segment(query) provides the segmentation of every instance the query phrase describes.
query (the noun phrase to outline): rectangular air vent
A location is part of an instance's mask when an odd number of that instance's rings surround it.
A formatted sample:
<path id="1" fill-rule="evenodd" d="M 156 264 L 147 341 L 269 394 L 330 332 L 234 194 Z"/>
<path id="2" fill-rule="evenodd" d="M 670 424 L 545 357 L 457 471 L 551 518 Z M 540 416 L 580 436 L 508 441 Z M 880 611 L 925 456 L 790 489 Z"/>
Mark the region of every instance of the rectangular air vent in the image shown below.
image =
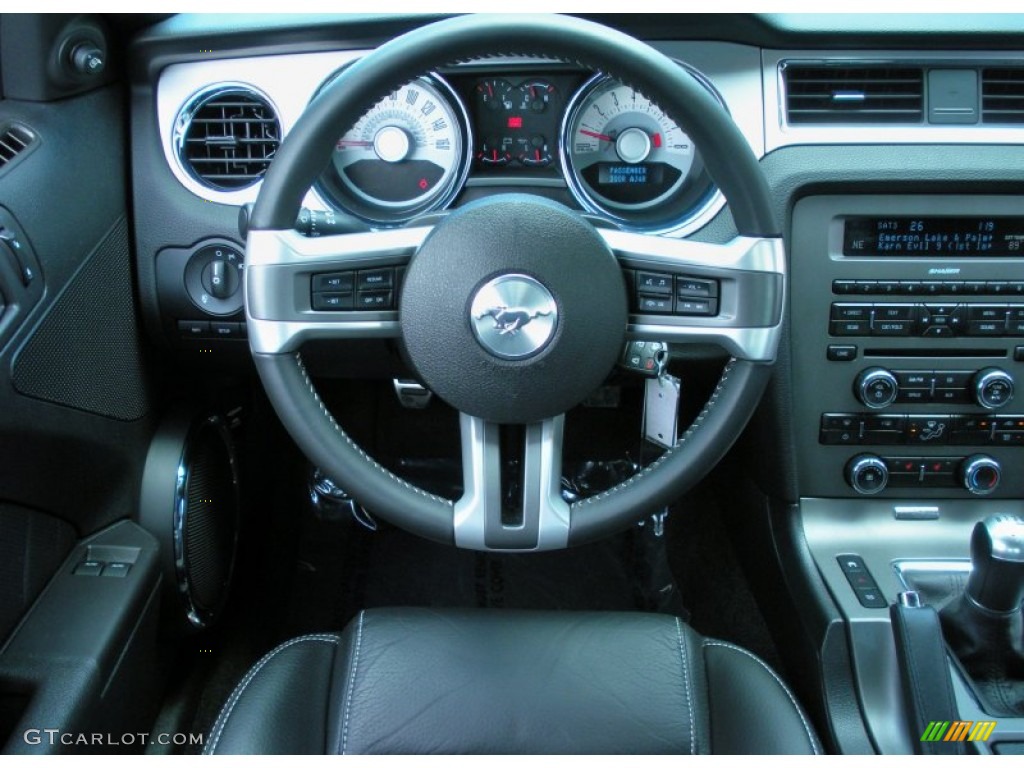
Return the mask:
<path id="1" fill-rule="evenodd" d="M 885 65 L 823 64 L 788 63 L 783 68 L 786 90 L 786 111 L 789 124 L 907 124 L 922 123 L 924 114 L 924 85 L 923 68 Z"/>
<path id="2" fill-rule="evenodd" d="M 1024 68 L 1000 67 L 996 68 L 983 68 L 982 73 L 982 122 L 989 124 L 1017 124 L 1024 123 Z"/>
<path id="3" fill-rule="evenodd" d="M 34 142 L 35 136 L 30 130 L 23 126 L 16 124 L 11 124 L 0 130 L 0 169 L 5 167 Z"/>

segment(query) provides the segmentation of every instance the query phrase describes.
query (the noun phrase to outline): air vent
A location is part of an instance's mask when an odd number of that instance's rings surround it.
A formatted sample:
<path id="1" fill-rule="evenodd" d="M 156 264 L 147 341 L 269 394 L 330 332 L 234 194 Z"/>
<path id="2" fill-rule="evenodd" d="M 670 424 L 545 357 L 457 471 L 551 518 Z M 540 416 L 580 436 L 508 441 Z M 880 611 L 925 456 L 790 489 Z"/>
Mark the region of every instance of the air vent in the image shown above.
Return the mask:
<path id="1" fill-rule="evenodd" d="M 0 131 L 0 170 L 15 159 L 21 152 L 29 147 L 35 140 L 34 134 L 23 126 L 15 124 L 7 126 Z"/>
<path id="2" fill-rule="evenodd" d="M 264 98 L 252 91 L 242 88 L 230 88 L 208 92 L 194 100 L 178 117 L 178 147 L 182 163 L 192 176 L 211 189 L 229 191 L 245 188 L 259 181 L 265 174 L 278 148 L 280 141 L 280 125 L 274 110 Z"/>
<path id="3" fill-rule="evenodd" d="M 921 123 L 924 116 L 923 69 L 919 67 L 899 67 L 884 65 L 861 65 L 833 64 L 821 65 L 787 64 L 783 70 L 786 85 L 787 115 L 789 124 L 814 124 L 831 123 L 854 124 L 906 124 Z"/>
<path id="4" fill-rule="evenodd" d="M 1024 124 L 1024 68 L 985 68 L 982 72 L 982 119 L 985 124 Z"/>

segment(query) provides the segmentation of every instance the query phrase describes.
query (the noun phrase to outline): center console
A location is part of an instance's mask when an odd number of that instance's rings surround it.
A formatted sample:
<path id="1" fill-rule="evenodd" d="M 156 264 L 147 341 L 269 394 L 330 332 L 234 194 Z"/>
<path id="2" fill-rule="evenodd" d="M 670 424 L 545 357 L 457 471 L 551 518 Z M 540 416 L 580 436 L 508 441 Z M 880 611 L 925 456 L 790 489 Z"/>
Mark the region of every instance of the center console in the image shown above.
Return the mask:
<path id="1" fill-rule="evenodd" d="M 796 444 L 802 496 L 850 498 L 860 496 L 927 499 L 972 497 L 1024 498 L 1024 473 L 1005 471 L 1024 459 L 1024 216 L 1024 197 L 875 196 L 823 196 L 801 200 L 794 209 L 792 247 L 792 323 Z"/>
<path id="2" fill-rule="evenodd" d="M 837 195 L 804 198 L 793 209 L 791 240 L 791 319 L 794 440 L 801 500 L 800 523 L 817 570 L 846 622 L 859 703 L 874 748 L 883 753 L 913 753 L 922 735 L 907 720 L 888 606 L 905 590 L 919 588 L 909 574 L 942 570 L 922 581 L 939 585 L 936 595 L 956 595 L 970 572 L 969 543 L 974 524 L 992 514 L 1021 515 L 1024 507 L 1024 331 L 1024 196 Z M 1011 750 L 1024 745 L 1024 718 L 989 714 L 951 656 L 951 670 L 958 711 L 947 714 L 950 721 L 999 721 L 986 741 L 969 745 L 976 752 Z"/>

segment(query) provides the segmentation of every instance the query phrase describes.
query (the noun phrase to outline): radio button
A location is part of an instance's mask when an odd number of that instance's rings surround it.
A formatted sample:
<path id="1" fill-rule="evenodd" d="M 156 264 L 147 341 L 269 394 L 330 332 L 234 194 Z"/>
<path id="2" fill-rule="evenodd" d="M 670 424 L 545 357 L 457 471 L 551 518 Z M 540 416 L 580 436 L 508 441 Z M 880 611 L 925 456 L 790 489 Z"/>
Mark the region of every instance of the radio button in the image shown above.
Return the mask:
<path id="1" fill-rule="evenodd" d="M 878 281 L 876 285 L 876 293 L 882 295 L 896 295 L 901 293 L 900 285 L 899 281 Z"/>
<path id="2" fill-rule="evenodd" d="M 1009 293 L 1016 295 L 1024 295 L 1024 281 L 1011 281 L 1009 284 Z"/>
<path id="3" fill-rule="evenodd" d="M 1008 313 L 1007 326 L 1007 335 L 1014 336 L 1024 336 L 1024 308 L 1019 308 L 1015 309 L 1010 309 Z"/>
<path id="4" fill-rule="evenodd" d="M 870 322 L 866 321 L 832 321 L 830 324 L 830 334 L 834 336 L 864 336 L 869 335 L 870 329 Z"/>
<path id="5" fill-rule="evenodd" d="M 854 280 L 833 280 L 832 285 L 832 292 L 835 294 L 842 295 L 851 294 L 856 292 L 856 285 Z"/>
<path id="6" fill-rule="evenodd" d="M 931 389 L 913 389 L 905 390 L 901 389 L 895 401 L 899 403 L 925 403 L 931 401 Z"/>
<path id="7" fill-rule="evenodd" d="M 827 360 L 845 362 L 856 360 L 858 349 L 856 345 L 848 345 L 830 344 L 827 348 Z"/>
<path id="8" fill-rule="evenodd" d="M 921 281 L 900 281 L 900 293 L 906 295 L 915 295 L 923 293 L 923 287 Z"/>
<path id="9" fill-rule="evenodd" d="M 939 326 L 928 328 L 924 331 L 923 335 L 927 337 L 951 337 L 955 335 L 952 328 L 945 326 Z"/>
<path id="10" fill-rule="evenodd" d="M 877 281 L 871 280 L 856 280 L 853 293 L 867 295 L 874 294 L 876 290 Z"/>
<path id="11" fill-rule="evenodd" d="M 1004 304 L 1002 305 L 969 305 L 969 320 L 976 321 L 1005 322 L 1008 310 L 1008 306 Z"/>
<path id="12" fill-rule="evenodd" d="M 872 304 L 850 304 L 838 303 L 831 306 L 831 319 L 835 321 L 869 321 Z"/>
<path id="13" fill-rule="evenodd" d="M 1011 292 L 1009 283 L 1004 281 L 988 281 L 986 284 L 986 292 L 991 295 L 1005 295 Z"/>
<path id="14" fill-rule="evenodd" d="M 938 388 L 966 388 L 974 374 L 972 371 L 935 371 L 935 386 Z"/>
<path id="15" fill-rule="evenodd" d="M 874 321 L 910 321 L 915 319 L 917 314 L 917 305 L 911 304 L 876 304 L 874 307 Z"/>
<path id="16" fill-rule="evenodd" d="M 944 285 L 942 282 L 934 281 L 926 281 L 922 283 L 922 293 L 929 295 L 941 295 L 944 291 Z"/>
<path id="17" fill-rule="evenodd" d="M 894 371 L 898 384 L 900 388 L 921 389 L 930 389 L 933 385 L 934 371 Z"/>
<path id="18" fill-rule="evenodd" d="M 876 320 L 872 324 L 871 332 L 873 336 L 908 336 L 912 335 L 914 325 L 913 321 L 880 321 Z"/>
<path id="19" fill-rule="evenodd" d="M 962 388 L 954 388 L 952 389 L 946 388 L 944 389 L 936 389 L 933 394 L 932 399 L 933 402 L 947 404 L 963 404 L 972 402 L 968 395 L 967 390 Z"/>
<path id="20" fill-rule="evenodd" d="M 948 295 L 956 295 L 963 294 L 965 290 L 963 281 L 946 281 L 944 284 L 944 292 Z"/>
<path id="21" fill-rule="evenodd" d="M 1000 336 L 1004 335 L 1006 327 L 1005 319 L 1000 321 L 971 321 L 968 326 L 968 335 L 973 336 Z"/>
<path id="22" fill-rule="evenodd" d="M 983 295 L 986 291 L 986 283 L 982 281 L 965 281 L 964 286 L 964 294 Z"/>

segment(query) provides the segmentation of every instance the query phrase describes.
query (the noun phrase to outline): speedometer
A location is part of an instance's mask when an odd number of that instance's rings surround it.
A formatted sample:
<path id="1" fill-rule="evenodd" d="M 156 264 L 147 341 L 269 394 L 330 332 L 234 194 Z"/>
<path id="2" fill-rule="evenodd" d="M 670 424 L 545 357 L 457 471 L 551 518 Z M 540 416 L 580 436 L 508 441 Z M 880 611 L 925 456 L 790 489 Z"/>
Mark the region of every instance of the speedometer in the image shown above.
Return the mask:
<path id="1" fill-rule="evenodd" d="M 455 95 L 438 77 L 431 76 L 404 85 L 377 103 L 337 141 L 329 169 L 321 178 L 320 188 L 330 200 L 370 222 L 384 224 L 401 223 L 421 213 L 444 207 L 454 198 L 467 172 L 471 143 L 466 115 Z"/>
<path id="2" fill-rule="evenodd" d="M 716 193 L 690 137 L 654 103 L 635 89 L 606 76 L 598 76 L 584 86 L 570 105 L 563 128 L 562 151 L 570 187 L 581 204 L 592 212 L 607 216 L 630 228 L 645 230 L 671 230 L 692 219 L 712 201 Z"/>

